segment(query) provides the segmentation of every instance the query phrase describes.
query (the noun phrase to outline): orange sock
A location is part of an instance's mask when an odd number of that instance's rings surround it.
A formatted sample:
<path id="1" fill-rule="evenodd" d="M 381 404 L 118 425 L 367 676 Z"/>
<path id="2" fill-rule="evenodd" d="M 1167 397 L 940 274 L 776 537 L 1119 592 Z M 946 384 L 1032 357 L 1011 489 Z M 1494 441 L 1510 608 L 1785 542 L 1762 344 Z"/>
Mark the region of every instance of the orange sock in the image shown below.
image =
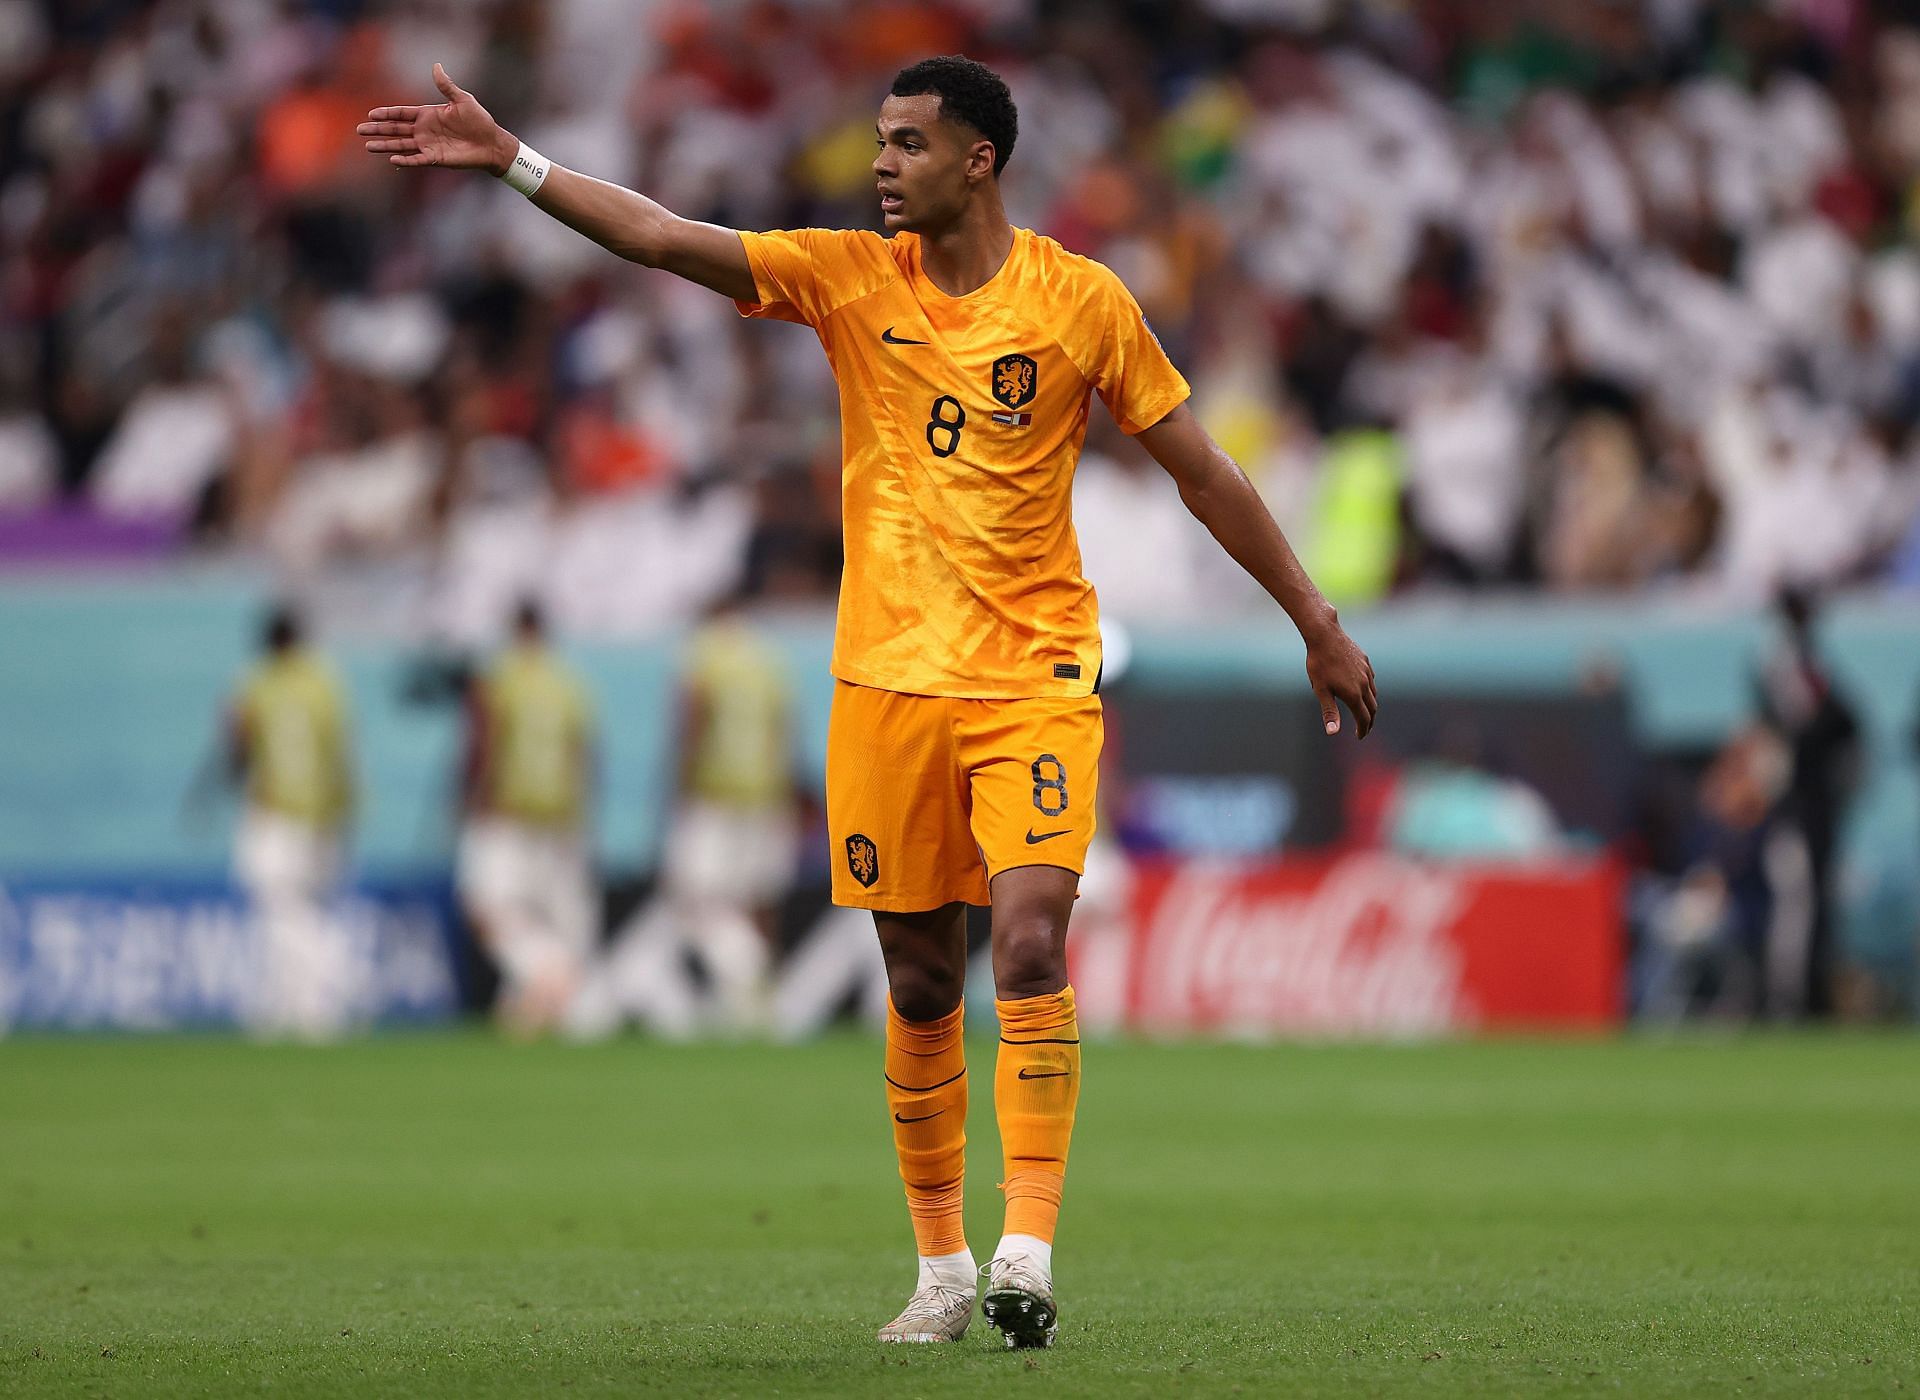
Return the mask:
<path id="1" fill-rule="evenodd" d="M 1073 989 L 1069 986 L 1056 993 L 1011 1001 L 996 1001 L 1001 1033 L 995 1083 L 995 1102 L 1004 1158 L 1006 1210 L 1005 1233 L 1030 1235 L 1053 1242 L 1080 1082 L 1080 1047 Z"/>
<path id="2" fill-rule="evenodd" d="M 929 1258 L 966 1250 L 963 1221 L 965 1124 L 968 1100 L 963 1034 L 964 1006 L 933 1022 L 910 1022 L 901 1017 L 889 1001 L 886 1028 L 885 1074 L 895 1142 L 919 1255 Z"/>

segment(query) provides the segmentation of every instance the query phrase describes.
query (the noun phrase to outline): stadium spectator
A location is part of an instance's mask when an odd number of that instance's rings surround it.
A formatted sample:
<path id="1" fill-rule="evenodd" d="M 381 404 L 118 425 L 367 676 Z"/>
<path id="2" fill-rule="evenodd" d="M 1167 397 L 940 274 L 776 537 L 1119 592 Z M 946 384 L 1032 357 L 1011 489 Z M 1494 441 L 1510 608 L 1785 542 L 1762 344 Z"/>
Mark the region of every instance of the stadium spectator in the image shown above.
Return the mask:
<path id="1" fill-rule="evenodd" d="M 560 1028 L 599 940 L 599 894 L 593 875 L 587 830 L 594 787 L 594 720 L 583 682 L 551 651 L 542 608 L 524 599 L 514 614 L 511 643 L 470 688 L 462 788 L 463 818 L 456 875 L 464 911 L 477 940 L 501 971 L 502 984 L 495 1010 L 500 1023 L 511 1033 L 530 1037 Z"/>
<path id="2" fill-rule="evenodd" d="M 94 500 L 110 514 L 158 516 L 183 521 L 197 513 L 212 482 L 227 468 L 236 449 L 236 421 L 227 390 L 217 382 L 194 373 L 188 362 L 188 324 L 182 311 L 160 317 L 154 328 L 146 380 L 119 420 L 92 471 Z"/>
<path id="3" fill-rule="evenodd" d="M 50 425 L 33 400 L 29 372 L 21 354 L 9 353 L 0 345 L 0 511 L 28 512 L 51 500 L 57 485 L 59 448 Z"/>
<path id="4" fill-rule="evenodd" d="M 496 190 L 403 182 L 343 157 L 364 98 L 439 56 L 478 74 L 504 117 L 565 160 L 732 225 L 850 224 L 866 217 L 865 104 L 903 54 L 952 47 L 992 54 L 1011 75 L 1035 153 L 1007 186 L 1014 217 L 1116 267 L 1209 400 L 1197 406 L 1313 549 L 1365 546 L 1347 597 L 1420 587 L 1685 588 L 1757 604 L 1782 585 L 1906 580 L 1920 533 L 1920 254 L 1920 27 L 1895 5 L 1752 7 L 1729 0 L 1637 0 L 1601 7 L 1202 4 L 1083 13 L 1037 4 L 667 6 L 647 13 L 587 4 L 551 16 L 520 3 L 122 2 L 75 11 L 15 4 L 0 15 L 0 511 L 46 511 L 64 494 L 91 508 L 196 522 L 201 545 L 258 549 L 300 575 L 374 557 L 423 580 L 418 628 L 476 639 L 517 591 L 537 587 L 566 627 L 613 634 L 683 625 L 795 543 L 792 509 L 833 437 L 825 375 L 806 335 L 753 337 L 670 280 L 615 264 Z M 1088 464 L 1085 554 L 1115 614 L 1194 615 L 1192 588 L 1129 599 L 1119 475 Z M 829 569 L 830 545 L 810 537 L 783 586 Z M 1405 516 L 1382 514 L 1382 491 L 1404 492 Z"/>

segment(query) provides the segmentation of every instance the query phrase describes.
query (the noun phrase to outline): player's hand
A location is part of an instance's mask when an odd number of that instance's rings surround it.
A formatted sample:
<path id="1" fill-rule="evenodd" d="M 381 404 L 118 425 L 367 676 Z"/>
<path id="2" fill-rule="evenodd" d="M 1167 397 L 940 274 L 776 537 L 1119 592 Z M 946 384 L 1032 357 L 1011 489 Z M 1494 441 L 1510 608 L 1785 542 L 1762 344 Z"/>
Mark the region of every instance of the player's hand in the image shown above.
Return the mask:
<path id="1" fill-rule="evenodd" d="M 1314 693 L 1319 702 L 1325 731 L 1329 736 L 1339 733 L 1341 722 L 1337 701 L 1344 703 L 1355 719 L 1358 738 L 1364 739 L 1373 727 L 1378 705 L 1374 671 L 1367 656 L 1339 625 L 1330 608 L 1325 625 L 1304 638 L 1307 646 L 1306 670 Z"/>
<path id="2" fill-rule="evenodd" d="M 357 129 L 369 154 L 386 155 L 391 165 L 484 169 L 498 176 L 508 169 L 518 149 L 518 140 L 504 130 L 475 98 L 452 81 L 439 63 L 434 64 L 433 80 L 448 103 L 436 106 L 391 106 L 372 109 Z"/>

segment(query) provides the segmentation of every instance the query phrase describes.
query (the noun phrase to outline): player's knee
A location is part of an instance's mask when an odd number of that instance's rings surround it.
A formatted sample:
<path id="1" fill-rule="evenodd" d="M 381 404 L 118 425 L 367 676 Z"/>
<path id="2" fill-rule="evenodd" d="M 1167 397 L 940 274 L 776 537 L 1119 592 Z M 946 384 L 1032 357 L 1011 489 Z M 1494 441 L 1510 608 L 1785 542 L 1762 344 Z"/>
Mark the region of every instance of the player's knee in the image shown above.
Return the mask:
<path id="1" fill-rule="evenodd" d="M 1055 926 L 1055 920 L 1042 915 L 1012 920 L 995 931 L 995 969 L 996 993 L 1003 1000 L 1022 999 L 1058 991 L 1066 982 L 1063 930 Z"/>
<path id="2" fill-rule="evenodd" d="M 945 967 L 915 966 L 889 969 L 889 993 L 897 1013 L 908 1022 L 936 1021 L 950 1013 L 960 1004 L 964 989 L 964 974 Z"/>

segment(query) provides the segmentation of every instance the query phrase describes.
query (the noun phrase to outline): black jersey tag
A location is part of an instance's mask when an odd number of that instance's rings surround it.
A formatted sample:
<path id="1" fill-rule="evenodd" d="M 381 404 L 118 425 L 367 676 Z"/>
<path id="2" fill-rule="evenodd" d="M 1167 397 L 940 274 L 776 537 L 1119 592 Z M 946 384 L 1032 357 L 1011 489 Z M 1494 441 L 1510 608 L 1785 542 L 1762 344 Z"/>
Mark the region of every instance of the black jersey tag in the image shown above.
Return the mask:
<path id="1" fill-rule="evenodd" d="M 1053 676 L 1057 679 L 1079 679 L 1081 674 L 1081 666 L 1077 663 L 1055 663 L 1053 667 Z"/>

